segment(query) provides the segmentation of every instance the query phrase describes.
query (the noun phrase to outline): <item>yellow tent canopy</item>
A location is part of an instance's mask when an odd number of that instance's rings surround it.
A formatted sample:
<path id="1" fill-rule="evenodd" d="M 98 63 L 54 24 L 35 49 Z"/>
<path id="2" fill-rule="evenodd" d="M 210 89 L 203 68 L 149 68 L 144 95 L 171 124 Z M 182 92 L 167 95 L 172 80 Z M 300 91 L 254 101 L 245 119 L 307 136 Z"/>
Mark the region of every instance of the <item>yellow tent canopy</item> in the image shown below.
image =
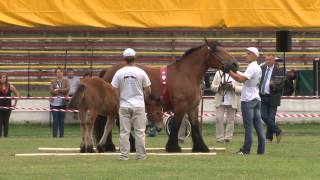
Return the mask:
<path id="1" fill-rule="evenodd" d="M 0 0 L 0 26 L 5 27 L 12 26 L 35 27 L 47 26 L 60 27 L 70 26 L 72 27 L 79 26 L 113 28 L 121 27 L 132 28 L 154 28 L 177 27 L 212 28 L 243 28 L 248 27 L 261 28 L 267 27 L 271 28 L 275 27 L 280 28 L 303 28 L 320 27 L 320 0 L 217 0 Z"/>

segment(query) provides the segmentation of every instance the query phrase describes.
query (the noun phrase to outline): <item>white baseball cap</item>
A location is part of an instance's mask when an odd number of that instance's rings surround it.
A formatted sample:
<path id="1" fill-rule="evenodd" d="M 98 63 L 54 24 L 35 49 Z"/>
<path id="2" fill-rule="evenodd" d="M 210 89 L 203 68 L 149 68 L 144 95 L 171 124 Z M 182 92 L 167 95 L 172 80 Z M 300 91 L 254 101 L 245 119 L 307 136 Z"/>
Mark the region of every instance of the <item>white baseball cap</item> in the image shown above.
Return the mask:
<path id="1" fill-rule="evenodd" d="M 124 50 L 123 53 L 123 57 L 132 57 L 136 55 L 136 54 L 135 50 L 131 48 L 128 48 Z"/>
<path id="2" fill-rule="evenodd" d="M 259 57 L 259 50 L 255 47 L 249 47 L 245 49 L 252 53 L 258 57 Z"/>

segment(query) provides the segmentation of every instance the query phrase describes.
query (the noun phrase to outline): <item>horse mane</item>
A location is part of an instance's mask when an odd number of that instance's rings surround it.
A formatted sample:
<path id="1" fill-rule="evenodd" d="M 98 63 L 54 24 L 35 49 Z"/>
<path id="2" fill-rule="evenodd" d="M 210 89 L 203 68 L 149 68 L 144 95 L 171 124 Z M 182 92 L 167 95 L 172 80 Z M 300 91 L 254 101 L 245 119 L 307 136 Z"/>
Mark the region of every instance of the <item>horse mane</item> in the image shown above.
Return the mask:
<path id="1" fill-rule="evenodd" d="M 191 48 L 185 52 L 182 56 L 178 61 L 182 60 L 183 59 L 187 56 L 191 54 L 205 45 L 206 45 L 205 43 L 204 45 L 202 45 L 195 47 Z M 216 52 L 217 50 L 217 46 L 222 46 L 219 42 L 215 41 L 208 41 L 207 44 L 210 48 L 211 48 L 212 52 Z"/>

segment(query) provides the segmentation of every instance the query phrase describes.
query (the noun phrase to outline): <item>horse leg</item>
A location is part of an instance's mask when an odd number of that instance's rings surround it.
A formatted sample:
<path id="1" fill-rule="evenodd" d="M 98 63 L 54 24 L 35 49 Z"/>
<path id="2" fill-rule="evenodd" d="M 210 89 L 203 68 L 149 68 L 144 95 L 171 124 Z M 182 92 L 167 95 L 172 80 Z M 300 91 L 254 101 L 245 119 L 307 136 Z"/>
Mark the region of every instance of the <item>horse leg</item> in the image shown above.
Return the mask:
<path id="1" fill-rule="evenodd" d="M 79 114 L 78 112 L 80 122 L 81 136 L 81 142 L 80 149 L 80 153 L 85 153 L 86 151 L 86 136 L 85 138 L 86 133 L 86 129 L 85 125 L 86 127 L 85 120 L 86 114 L 86 110 L 79 108 Z"/>
<path id="2" fill-rule="evenodd" d="M 87 141 L 86 152 L 91 153 L 93 153 L 94 152 L 93 147 L 93 125 L 95 120 L 97 116 L 97 112 L 95 110 L 91 109 L 90 108 L 89 115 L 86 122 L 87 128 Z"/>
<path id="3" fill-rule="evenodd" d="M 170 133 L 168 141 L 166 145 L 166 151 L 169 152 L 181 152 L 181 148 L 178 143 L 178 133 L 181 123 L 183 117 L 183 113 L 176 113 L 175 111 L 175 114 L 172 120 L 172 125 L 170 127 Z"/>
<path id="4" fill-rule="evenodd" d="M 100 140 L 104 132 L 105 126 L 108 120 L 107 116 L 98 115 L 94 123 L 96 145 L 97 144 L 101 141 Z M 116 151 L 115 146 L 112 141 L 112 129 L 107 139 L 106 142 L 104 149 L 105 151 L 114 152 Z"/>
<path id="5" fill-rule="evenodd" d="M 109 134 L 108 134 L 104 149 L 106 152 L 115 152 L 116 150 L 116 148 L 112 140 L 112 129 L 111 129 Z M 106 122 L 107 124 L 108 119 Z M 107 120 L 107 117 L 106 118 Z"/>
<path id="6" fill-rule="evenodd" d="M 115 120 L 115 116 L 113 115 L 111 116 L 107 116 L 108 120 L 105 126 L 104 132 L 101 139 L 100 140 L 100 141 L 97 146 L 98 153 L 99 152 L 104 152 L 104 146 L 109 135 L 110 137 L 111 133 L 111 131 Z M 115 152 L 115 148 L 114 146 L 114 150 Z"/>
<path id="7" fill-rule="evenodd" d="M 195 152 L 209 152 L 209 150 L 207 146 L 204 142 L 203 138 L 200 132 L 200 130 L 198 118 L 198 109 L 194 109 L 194 110 L 189 113 L 188 112 L 189 118 L 189 120 L 191 124 L 191 131 L 192 135 L 193 147 L 192 151 Z"/>

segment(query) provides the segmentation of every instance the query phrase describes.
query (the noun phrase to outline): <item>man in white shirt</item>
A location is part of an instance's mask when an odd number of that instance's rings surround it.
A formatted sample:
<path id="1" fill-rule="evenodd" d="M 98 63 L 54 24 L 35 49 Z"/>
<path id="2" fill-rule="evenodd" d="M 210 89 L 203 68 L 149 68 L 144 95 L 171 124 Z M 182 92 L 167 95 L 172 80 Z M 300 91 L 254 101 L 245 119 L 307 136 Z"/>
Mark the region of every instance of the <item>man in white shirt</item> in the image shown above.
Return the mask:
<path id="1" fill-rule="evenodd" d="M 117 93 L 120 100 L 119 119 L 120 117 L 120 160 L 127 160 L 129 159 L 128 155 L 130 151 L 130 146 L 129 137 L 131 129 L 131 126 L 133 126 L 134 130 L 136 153 L 136 160 L 143 160 L 146 158 L 145 143 L 145 136 L 146 122 L 147 120 L 145 110 L 145 103 L 144 99 L 151 94 L 151 90 L 150 86 L 151 84 L 150 80 L 145 72 L 141 69 L 135 66 L 135 61 L 136 53 L 132 48 L 127 48 L 123 53 L 124 60 L 126 61 L 127 65 L 116 72 L 113 78 L 111 83 Z"/>
<path id="2" fill-rule="evenodd" d="M 259 52 L 257 48 L 253 47 L 248 47 L 250 48 L 246 48 L 246 61 L 248 64 L 247 68 L 243 74 L 243 75 L 237 73 L 230 70 L 229 73 L 230 76 L 237 81 L 244 83 L 241 93 L 241 109 L 243 118 L 243 122 L 245 130 L 245 137 L 243 145 L 238 153 L 239 155 L 250 154 L 252 144 L 253 134 L 252 129 L 255 128 L 258 138 L 258 145 L 257 154 L 262 155 L 265 151 L 265 139 L 262 126 L 260 110 L 261 106 L 261 100 L 259 94 L 259 85 L 262 74 L 261 69 L 257 62 L 259 56 Z"/>

